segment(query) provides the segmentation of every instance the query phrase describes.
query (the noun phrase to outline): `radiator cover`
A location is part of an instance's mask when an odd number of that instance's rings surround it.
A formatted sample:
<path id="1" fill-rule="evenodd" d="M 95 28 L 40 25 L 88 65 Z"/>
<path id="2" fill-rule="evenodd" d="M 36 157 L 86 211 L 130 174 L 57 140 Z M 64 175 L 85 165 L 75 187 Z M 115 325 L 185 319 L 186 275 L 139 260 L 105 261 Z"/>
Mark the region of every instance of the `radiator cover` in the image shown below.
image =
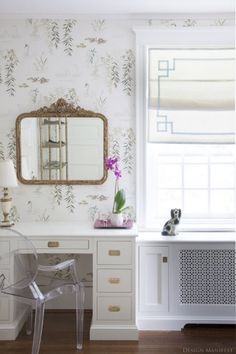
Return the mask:
<path id="1" fill-rule="evenodd" d="M 231 305 L 235 304 L 236 291 L 235 290 L 235 250 L 225 249 L 182 249 L 179 254 L 180 274 L 180 304 L 214 304 Z"/>

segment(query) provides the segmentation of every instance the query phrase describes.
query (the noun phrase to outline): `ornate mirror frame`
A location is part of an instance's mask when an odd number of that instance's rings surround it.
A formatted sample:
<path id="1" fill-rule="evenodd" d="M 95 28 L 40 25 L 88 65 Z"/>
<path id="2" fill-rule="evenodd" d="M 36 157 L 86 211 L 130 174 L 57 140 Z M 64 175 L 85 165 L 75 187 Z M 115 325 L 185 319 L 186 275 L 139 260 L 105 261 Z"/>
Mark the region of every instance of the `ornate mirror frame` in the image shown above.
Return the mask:
<path id="1" fill-rule="evenodd" d="M 73 104 L 69 103 L 62 98 L 59 98 L 56 102 L 50 105 L 49 107 L 45 106 L 37 110 L 25 113 L 20 114 L 16 120 L 16 158 L 17 176 L 19 181 L 24 184 L 31 185 L 53 185 L 57 184 L 72 185 L 97 185 L 101 184 L 105 182 L 107 178 L 107 171 L 105 167 L 105 160 L 108 155 L 108 123 L 107 119 L 103 114 L 83 109 L 79 106 L 75 107 Z M 24 178 L 22 174 L 21 142 L 21 123 L 23 119 L 28 118 L 51 118 L 49 117 L 62 118 L 76 118 L 81 117 L 90 119 L 91 118 L 100 118 L 103 122 L 103 146 L 104 154 L 103 171 L 103 175 L 101 179 L 97 180 L 48 180 L 33 179 L 29 180 Z"/>

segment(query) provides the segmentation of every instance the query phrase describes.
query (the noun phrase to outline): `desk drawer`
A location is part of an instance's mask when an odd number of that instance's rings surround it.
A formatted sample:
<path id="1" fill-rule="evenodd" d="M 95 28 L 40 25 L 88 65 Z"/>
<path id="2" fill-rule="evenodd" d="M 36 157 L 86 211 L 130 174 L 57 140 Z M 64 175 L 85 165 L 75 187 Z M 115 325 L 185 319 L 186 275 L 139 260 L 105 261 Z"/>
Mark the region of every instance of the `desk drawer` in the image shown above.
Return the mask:
<path id="1" fill-rule="evenodd" d="M 50 250 L 59 249 L 68 250 L 66 249 L 74 250 L 72 249 L 77 250 L 79 249 L 84 250 L 88 250 L 89 248 L 89 241 L 88 239 L 78 240 L 64 240 L 66 239 L 61 240 L 56 238 L 49 238 L 51 239 L 43 240 L 33 240 L 33 243 L 36 249 L 52 249 Z"/>
<path id="2" fill-rule="evenodd" d="M 131 241 L 121 241 L 117 242 L 109 241 L 98 241 L 97 258 L 97 263 L 100 265 L 104 264 L 117 265 L 121 264 L 123 265 L 127 265 L 132 263 L 132 247 Z"/>
<path id="3" fill-rule="evenodd" d="M 97 273 L 97 291 L 100 292 L 131 292 L 132 286 L 132 273 L 130 269 L 99 269 Z"/>
<path id="4" fill-rule="evenodd" d="M 98 297 L 97 300 L 98 309 L 97 310 L 97 319 L 103 321 L 109 320 L 114 321 L 124 320 L 128 321 L 131 320 L 132 316 L 132 304 L 131 297 L 126 296 L 122 297 L 113 297 L 109 296 L 111 297 Z"/>

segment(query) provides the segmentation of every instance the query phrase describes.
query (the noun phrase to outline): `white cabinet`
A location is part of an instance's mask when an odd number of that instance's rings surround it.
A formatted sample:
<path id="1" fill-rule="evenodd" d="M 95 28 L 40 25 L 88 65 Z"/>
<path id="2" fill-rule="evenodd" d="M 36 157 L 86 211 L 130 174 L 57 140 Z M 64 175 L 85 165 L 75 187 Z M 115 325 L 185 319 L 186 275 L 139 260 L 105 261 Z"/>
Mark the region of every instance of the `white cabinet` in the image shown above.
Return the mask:
<path id="1" fill-rule="evenodd" d="M 97 303 L 98 306 L 97 319 L 103 321 L 118 321 L 120 320 L 125 321 L 129 321 L 129 323 L 132 319 L 132 298 L 129 296 L 121 296 L 123 295 L 117 293 L 116 296 L 98 296 Z"/>
<path id="2" fill-rule="evenodd" d="M 1 296 L 0 301 L 0 321 L 9 321 L 10 319 L 10 299 L 6 296 Z"/>
<path id="3" fill-rule="evenodd" d="M 179 330 L 189 323 L 200 323 L 231 324 L 235 323 L 235 246 L 234 235 L 223 234 L 222 238 L 216 233 L 216 242 L 213 234 L 185 234 L 174 237 L 163 237 L 153 233 L 148 241 L 147 235 L 139 237 L 137 241 L 138 269 L 138 293 L 137 322 L 139 330 Z"/>
<path id="4" fill-rule="evenodd" d="M 2 239 L 0 242 L 0 275 L 3 274 L 5 275 L 6 279 L 9 279 L 8 280 L 13 277 L 13 272 L 10 268 L 9 257 L 5 257 L 4 255 L 9 253 L 11 245 L 10 246 L 10 242 L 11 241 Z M 0 321 L 8 322 L 11 318 L 10 313 L 10 300 L 7 296 L 1 295 L 0 298 Z"/>
<path id="5" fill-rule="evenodd" d="M 90 339 L 108 339 L 109 335 L 111 339 L 138 339 L 138 334 L 135 320 L 136 316 L 135 311 L 135 239 L 131 238 L 121 239 L 118 241 L 111 237 L 109 239 L 96 239 L 93 270 L 94 268 L 94 275 L 93 310 L 93 319 L 90 334 Z"/>
<path id="6" fill-rule="evenodd" d="M 106 292 L 113 292 L 117 293 L 124 292 L 131 293 L 132 289 L 132 270 L 130 269 L 98 269 L 97 274 L 97 290 L 99 293 Z"/>
<path id="7" fill-rule="evenodd" d="M 0 294 L 0 340 L 8 340 L 16 337 L 17 334 L 15 330 L 11 332 L 11 324 L 14 320 L 14 315 L 18 309 L 15 305 L 13 298 L 6 295 Z M 10 258 L 7 256 L 11 249 L 11 241 L 8 239 L 1 236 L 0 245 L 0 275 L 3 274 L 6 278 L 5 282 L 5 286 L 10 282 L 12 282 L 14 278 L 14 271 L 10 262 Z"/>
<path id="8" fill-rule="evenodd" d="M 168 247 L 147 246 L 139 247 L 139 311 L 147 313 L 152 314 L 158 311 L 168 311 Z"/>
<path id="9" fill-rule="evenodd" d="M 97 248 L 97 261 L 98 265 L 102 265 L 106 264 L 113 265 L 131 265 L 132 263 L 132 242 L 130 241 L 117 241 L 119 242 L 113 241 L 98 241 Z"/>

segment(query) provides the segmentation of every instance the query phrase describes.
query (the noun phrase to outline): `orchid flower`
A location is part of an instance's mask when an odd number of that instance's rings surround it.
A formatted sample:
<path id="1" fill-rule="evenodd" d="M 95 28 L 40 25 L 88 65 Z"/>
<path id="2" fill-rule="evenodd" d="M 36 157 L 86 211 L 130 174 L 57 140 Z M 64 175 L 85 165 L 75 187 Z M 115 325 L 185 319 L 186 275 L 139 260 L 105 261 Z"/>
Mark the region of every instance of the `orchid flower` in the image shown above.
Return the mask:
<path id="1" fill-rule="evenodd" d="M 116 158 L 107 158 L 105 161 L 105 166 L 107 170 L 112 170 L 114 169 L 114 165 L 117 165 L 118 159 Z"/>
<path id="2" fill-rule="evenodd" d="M 116 179 L 115 188 L 114 198 L 113 207 L 112 211 L 115 213 L 120 213 L 125 209 L 124 207 L 126 200 L 125 196 L 125 192 L 123 189 L 119 190 L 119 180 L 122 176 L 121 171 L 118 164 L 118 158 L 114 157 L 110 157 L 105 160 L 105 165 L 106 169 L 111 171 L 113 172 Z"/>

